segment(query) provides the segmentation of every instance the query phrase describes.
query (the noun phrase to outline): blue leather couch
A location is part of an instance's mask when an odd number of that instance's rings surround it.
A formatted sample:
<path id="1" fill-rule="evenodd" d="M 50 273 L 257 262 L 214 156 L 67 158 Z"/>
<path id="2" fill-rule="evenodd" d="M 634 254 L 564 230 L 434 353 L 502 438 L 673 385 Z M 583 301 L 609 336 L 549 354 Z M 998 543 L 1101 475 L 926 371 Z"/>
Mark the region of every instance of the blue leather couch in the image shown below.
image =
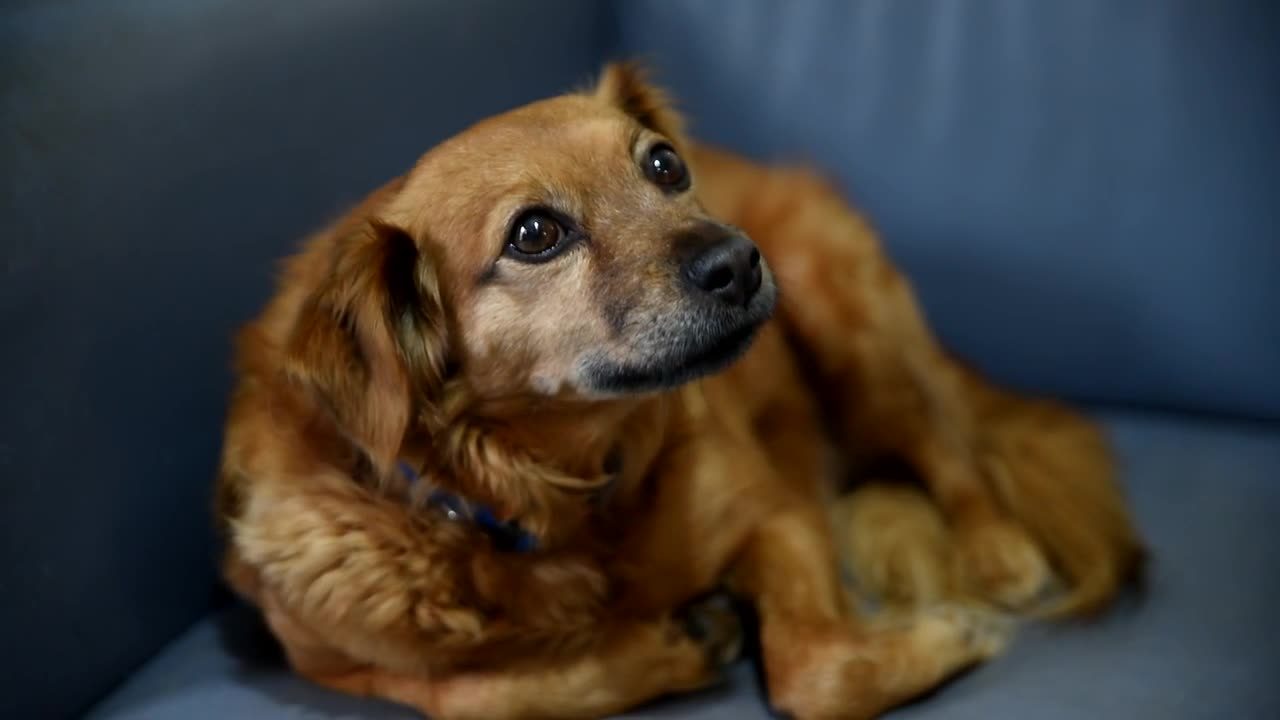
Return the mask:
<path id="1" fill-rule="evenodd" d="M 914 278 L 939 334 L 961 355 L 1006 383 L 1079 401 L 1104 420 L 1124 463 L 1124 480 L 1156 558 L 1148 597 L 1127 601 L 1096 626 L 1025 626 L 1011 652 L 894 718 L 1280 718 L 1280 557 L 1280 50 L 1280 5 L 1262 0 L 725 0 L 357 1 L 167 0 L 27 0 L 0 9 L 0 314 L 5 332 L 0 357 L 0 718 L 410 718 L 403 709 L 336 696 L 291 678 L 252 615 L 232 604 L 216 580 L 208 494 L 219 446 L 233 330 L 267 297 L 275 260 L 306 233 L 472 119 L 588 81 L 606 57 L 647 56 L 682 103 L 697 135 L 761 158 L 809 161 L 831 174 L 882 230 L 889 250 Z M 656 704 L 633 717 L 765 718 L 758 687 L 744 664 L 722 690 Z"/>

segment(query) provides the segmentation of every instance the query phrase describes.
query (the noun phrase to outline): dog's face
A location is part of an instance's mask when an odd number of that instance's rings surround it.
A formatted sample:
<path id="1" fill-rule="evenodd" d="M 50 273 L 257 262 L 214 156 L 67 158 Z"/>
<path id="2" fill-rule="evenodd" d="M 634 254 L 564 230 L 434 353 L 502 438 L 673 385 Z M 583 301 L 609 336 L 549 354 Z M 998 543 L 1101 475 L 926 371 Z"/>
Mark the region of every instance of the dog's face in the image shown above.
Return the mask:
<path id="1" fill-rule="evenodd" d="M 537 103 L 485 121 L 429 152 L 411 173 L 392 204 L 392 213 L 434 264 L 448 323 L 454 365 L 479 396 L 504 397 L 528 394 L 597 397 L 667 388 L 722 368 L 742 353 L 775 307 L 776 292 L 769 268 L 746 235 L 707 216 L 696 198 L 697 178 L 682 155 L 678 126 L 660 95 L 625 66 L 608 69 L 594 94 L 566 96 Z"/>

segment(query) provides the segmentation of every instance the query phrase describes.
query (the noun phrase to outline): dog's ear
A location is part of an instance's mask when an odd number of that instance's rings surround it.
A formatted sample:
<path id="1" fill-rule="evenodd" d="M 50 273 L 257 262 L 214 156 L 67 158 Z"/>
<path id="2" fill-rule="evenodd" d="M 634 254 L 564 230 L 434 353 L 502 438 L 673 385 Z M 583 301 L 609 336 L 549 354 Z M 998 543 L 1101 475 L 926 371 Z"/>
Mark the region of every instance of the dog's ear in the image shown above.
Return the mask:
<path id="1" fill-rule="evenodd" d="M 430 404 L 438 402 L 446 366 L 446 320 L 434 268 L 405 230 L 370 220 L 336 241 L 330 267 L 305 301 L 286 349 L 286 372 L 314 394 L 344 434 L 365 453 L 381 475 L 392 469 L 409 425 Z"/>
<path id="2" fill-rule="evenodd" d="M 683 134 L 683 120 L 673 108 L 671 100 L 663 90 L 649 83 L 647 70 L 640 64 L 633 61 L 608 64 L 603 70 L 597 82 L 595 90 L 596 96 L 619 108 L 644 126 L 673 140 L 678 140 Z"/>

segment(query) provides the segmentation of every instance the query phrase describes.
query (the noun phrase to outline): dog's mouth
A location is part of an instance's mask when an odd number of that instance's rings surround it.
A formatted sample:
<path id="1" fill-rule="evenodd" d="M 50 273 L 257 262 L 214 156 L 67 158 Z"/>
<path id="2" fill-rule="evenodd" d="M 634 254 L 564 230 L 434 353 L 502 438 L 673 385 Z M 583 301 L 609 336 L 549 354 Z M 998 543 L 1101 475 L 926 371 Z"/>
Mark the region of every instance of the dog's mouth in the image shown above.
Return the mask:
<path id="1" fill-rule="evenodd" d="M 772 315 L 776 305 L 776 291 L 770 282 L 748 307 L 729 316 L 714 315 L 689 322 L 675 322 L 662 339 L 647 362 L 618 363 L 598 358 L 587 363 L 584 374 L 593 391 L 609 394 L 635 394 L 670 389 L 728 368 L 748 350 L 760 329 Z"/>

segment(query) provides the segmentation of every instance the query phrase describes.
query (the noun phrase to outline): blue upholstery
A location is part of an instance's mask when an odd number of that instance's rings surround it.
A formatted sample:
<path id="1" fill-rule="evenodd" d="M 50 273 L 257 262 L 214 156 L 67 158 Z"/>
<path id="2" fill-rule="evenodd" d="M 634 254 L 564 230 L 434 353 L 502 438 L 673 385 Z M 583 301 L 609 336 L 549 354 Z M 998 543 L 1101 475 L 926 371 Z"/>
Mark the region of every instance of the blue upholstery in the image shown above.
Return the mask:
<path id="1" fill-rule="evenodd" d="M 100 709 L 103 716 L 194 717 L 353 716 L 366 706 L 324 695 L 224 653 L 214 619 L 205 619 L 161 656 L 154 653 L 218 605 L 208 502 L 227 390 L 231 335 L 269 293 L 273 258 L 436 142 L 481 116 L 585 82 L 606 57 L 647 53 L 691 116 L 698 136 L 765 158 L 809 160 L 833 175 L 883 228 L 889 249 L 911 273 L 942 336 L 966 357 L 1006 381 L 1079 399 L 1237 418 L 1280 419 L 1280 230 L 1271 197 L 1280 185 L 1280 107 L 1272 36 L 1280 5 L 1250 0 L 1075 0 L 1071 2 L 830 0 L 656 0 L 506 2 L 502 0 L 314 0 L 298 7 L 258 0 L 25 0 L 0 9 L 0 319 L 6 331 L 0 367 L 0 636 L 1 718 L 76 716 L 150 659 L 147 669 Z M 1222 706 L 1245 718 L 1280 714 L 1258 676 L 1277 660 L 1259 632 L 1278 574 L 1266 561 L 1280 469 L 1277 425 L 1117 424 L 1131 467 L 1130 482 L 1160 559 L 1152 605 L 1093 630 L 1030 632 L 1015 654 L 904 714 L 1027 717 L 1029 707 L 1062 717 L 1199 715 Z M 738 695 L 707 699 L 707 713 L 754 700 Z"/>
<path id="2" fill-rule="evenodd" d="M 1220 718 L 1280 718 L 1280 687 L 1275 682 L 1280 656 L 1274 629 L 1274 599 L 1280 592 L 1280 571 L 1275 560 L 1274 519 L 1280 516 L 1280 433 L 1273 429 L 1136 416 L 1110 416 L 1107 425 L 1127 471 L 1128 486 L 1141 525 L 1157 558 L 1144 602 L 1128 602 L 1096 626 L 1024 626 L 1008 654 L 949 685 L 928 700 L 892 714 L 899 720 L 1036 720 Z M 190 631 L 91 716 L 92 720 L 200 720 L 287 717 L 336 718 L 360 716 L 376 720 L 413 717 L 397 706 L 358 702 L 311 686 L 289 675 L 242 611 L 235 611 L 206 621 Z M 724 690 L 668 701 L 627 716 L 640 718 L 683 717 L 705 720 L 768 720 L 752 672 L 739 665 Z"/>

